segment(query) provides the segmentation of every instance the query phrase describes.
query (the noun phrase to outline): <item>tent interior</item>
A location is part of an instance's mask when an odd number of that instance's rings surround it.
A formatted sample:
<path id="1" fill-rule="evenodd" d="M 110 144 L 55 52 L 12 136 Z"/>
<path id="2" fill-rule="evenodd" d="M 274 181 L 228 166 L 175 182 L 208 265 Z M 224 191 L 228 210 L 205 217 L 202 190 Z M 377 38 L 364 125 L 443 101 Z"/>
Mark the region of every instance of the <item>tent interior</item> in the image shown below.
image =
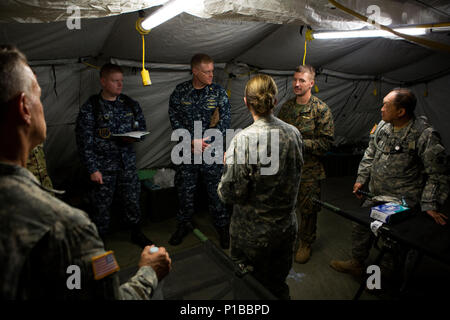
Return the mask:
<path id="1" fill-rule="evenodd" d="M 100 91 L 98 67 L 107 62 L 117 63 L 124 69 L 124 93 L 138 101 L 142 107 L 150 134 L 142 141 L 136 144 L 138 169 L 171 168 L 171 151 L 175 143 L 171 138 L 172 129 L 168 118 L 168 100 L 176 85 L 191 78 L 190 60 L 193 55 L 200 52 L 210 55 L 215 61 L 214 81 L 222 85 L 228 92 L 231 106 L 231 127 L 235 129 L 248 127 L 253 121 L 243 101 L 244 86 L 252 75 L 259 73 L 270 74 L 275 80 L 279 91 L 276 115 L 284 102 L 293 97 L 292 80 L 293 70 L 304 61 L 317 69 L 316 84 L 313 93 L 331 108 L 335 124 L 335 139 L 332 152 L 361 156 L 368 143 L 370 129 L 381 120 L 380 110 L 383 98 L 392 88 L 404 86 L 411 88 L 418 99 L 416 115 L 425 115 L 439 133 L 448 154 L 450 149 L 450 106 L 450 30 L 450 2 L 443 0 L 424 1 L 410 0 L 341 0 L 337 2 L 362 15 L 376 19 L 390 28 L 427 25 L 431 27 L 425 35 L 414 37 L 425 41 L 397 38 L 308 39 L 308 32 L 367 29 L 373 26 L 334 6 L 334 1 L 318 0 L 192 0 L 185 11 L 153 29 L 145 37 L 145 68 L 150 71 L 151 85 L 143 86 L 141 76 L 143 49 L 142 37 L 135 27 L 141 9 L 148 16 L 167 4 L 165 0 L 137 0 L 131 1 L 111 0 L 79 1 L 7 0 L 0 3 L 0 43 L 14 44 L 25 53 L 42 89 L 42 97 L 47 125 L 47 137 L 44 146 L 49 174 L 56 189 L 67 190 L 69 194 L 81 186 L 83 170 L 79 161 L 75 139 L 75 122 L 81 105 L 92 95 Z M 357 166 L 352 166 L 352 171 L 343 174 L 354 175 Z"/>
<path id="2" fill-rule="evenodd" d="M 74 125 L 80 106 L 92 95 L 100 91 L 97 67 L 110 60 L 120 65 L 125 69 L 124 92 L 140 103 L 151 135 L 137 145 L 137 168 L 163 168 L 171 165 L 170 152 L 175 143 L 171 141 L 171 128 L 168 116 L 168 100 L 176 85 L 191 78 L 189 62 L 193 54 L 200 52 L 208 53 L 215 61 L 215 81 L 228 91 L 232 108 L 232 129 L 244 128 L 253 121 L 243 102 L 244 87 L 249 78 L 258 72 L 270 74 L 276 81 L 279 90 L 276 114 L 283 103 L 293 96 L 291 81 L 293 70 L 302 63 L 305 51 L 305 35 L 309 26 L 313 31 L 362 29 L 368 24 L 334 7 L 327 1 L 273 1 L 217 1 L 211 0 L 197 1 L 190 14 L 185 12 L 154 28 L 145 37 L 145 67 L 150 71 L 151 86 L 143 86 L 140 74 L 142 66 L 142 39 L 135 26 L 140 8 L 148 15 L 160 8 L 165 1 L 30 1 L 8 0 L 0 4 L 0 43 L 13 43 L 26 54 L 42 88 L 42 97 L 48 129 L 45 149 L 49 173 L 57 188 L 68 189 L 79 177 L 80 167 L 75 140 Z M 382 99 L 390 89 L 400 86 L 411 87 L 418 99 L 416 113 L 426 116 L 440 134 L 446 149 L 450 150 L 450 131 L 446 128 L 450 118 L 449 98 L 450 68 L 449 52 L 404 40 L 383 38 L 353 38 L 307 41 L 305 62 L 315 67 L 317 71 L 315 94 L 331 108 L 335 123 L 335 147 L 352 146 L 350 152 L 361 151 L 367 144 L 370 130 L 379 120 Z M 421 1 L 348 1 L 341 3 L 368 17 L 370 5 L 378 7 L 380 16 L 392 20 L 391 26 L 433 24 L 450 21 L 450 6 L 447 1 L 431 1 L 427 6 Z M 422 37 L 449 46 L 450 32 L 432 32 Z M 72 4 L 80 7 L 79 29 L 69 29 L 68 21 L 74 12 L 67 9 Z"/>

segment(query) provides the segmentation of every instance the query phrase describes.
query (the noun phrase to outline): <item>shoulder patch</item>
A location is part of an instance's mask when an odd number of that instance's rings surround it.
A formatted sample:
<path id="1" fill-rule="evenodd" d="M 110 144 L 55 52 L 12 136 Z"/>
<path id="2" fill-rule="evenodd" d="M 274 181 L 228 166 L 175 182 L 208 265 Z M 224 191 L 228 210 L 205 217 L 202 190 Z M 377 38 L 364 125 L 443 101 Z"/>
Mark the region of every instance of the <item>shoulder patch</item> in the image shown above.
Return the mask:
<path id="1" fill-rule="evenodd" d="M 376 123 L 370 132 L 371 135 L 376 131 L 377 125 Z"/>
<path id="2" fill-rule="evenodd" d="M 111 274 L 120 270 L 120 269 L 114 255 L 113 251 L 108 251 L 108 252 L 92 258 L 92 264 L 94 275 L 95 280 L 99 280 Z"/>

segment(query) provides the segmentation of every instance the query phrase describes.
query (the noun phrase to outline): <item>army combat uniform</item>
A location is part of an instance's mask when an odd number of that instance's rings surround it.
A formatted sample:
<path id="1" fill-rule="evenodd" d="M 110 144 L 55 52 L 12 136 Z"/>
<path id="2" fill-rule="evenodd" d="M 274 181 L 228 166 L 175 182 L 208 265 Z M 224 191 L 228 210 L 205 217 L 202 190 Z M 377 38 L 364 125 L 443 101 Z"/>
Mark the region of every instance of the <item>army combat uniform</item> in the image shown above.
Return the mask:
<path id="1" fill-rule="evenodd" d="M 190 133 L 192 139 L 202 138 L 205 131 L 210 128 L 211 119 L 216 109 L 219 109 L 219 120 L 215 128 L 221 132 L 225 142 L 225 134 L 231 123 L 230 106 L 226 92 L 220 85 L 214 84 L 208 85 L 201 89 L 195 89 L 192 84 L 192 80 L 178 84 L 170 97 L 169 108 L 169 116 L 171 124 L 173 130 L 184 129 Z M 190 156 L 191 162 L 186 164 L 181 164 L 177 166 L 175 178 L 180 204 L 180 208 L 177 217 L 178 223 L 181 224 L 190 222 L 194 213 L 194 197 L 197 186 L 199 175 L 201 175 L 205 183 L 209 199 L 209 209 L 213 216 L 215 225 L 218 229 L 229 225 L 229 214 L 225 206 L 219 199 L 217 195 L 217 188 L 223 169 L 223 164 L 219 163 L 207 164 L 202 160 L 202 164 L 194 164 L 193 155 Z M 194 137 L 194 121 L 201 121 L 201 131 L 202 137 Z"/>
<path id="2" fill-rule="evenodd" d="M 43 187 L 49 189 L 53 189 L 53 185 L 51 180 L 48 174 L 47 169 L 46 161 L 43 146 L 43 144 L 39 144 L 39 145 L 32 149 L 29 156 L 26 167 L 36 177 Z"/>
<path id="3" fill-rule="evenodd" d="M 226 154 L 226 162 L 225 169 L 218 188 L 218 194 L 225 203 L 234 204 L 234 209 L 230 224 L 231 257 L 237 263 L 253 269 L 252 274 L 277 297 L 283 299 L 289 299 L 289 289 L 285 281 L 291 267 L 294 247 L 298 226 L 295 211 L 303 163 L 301 135 L 297 129 L 273 116 L 256 121 L 250 126 L 239 132 L 232 140 Z M 249 142 L 263 135 L 270 135 L 271 129 L 279 132 L 278 170 L 272 175 L 263 175 L 261 169 L 268 165 L 262 165 L 259 157 L 257 164 L 251 164 L 250 157 L 261 153 L 266 155 L 269 147 L 272 153 L 271 143 L 261 143 L 249 144 Z M 245 161 L 238 162 L 241 156 Z M 271 141 L 269 136 L 266 141 Z"/>
<path id="4" fill-rule="evenodd" d="M 409 207 L 420 206 L 422 211 L 433 210 L 439 210 L 439 206 L 444 203 L 449 193 L 448 177 L 445 150 L 436 131 L 426 121 L 425 117 L 419 117 L 410 121 L 407 126 L 395 130 L 392 124 L 381 121 L 371 135 L 369 144 L 359 165 L 356 182 L 362 184 L 369 183 L 369 191 L 376 197 L 384 196 L 393 197 L 400 202 L 403 198 Z M 374 239 L 372 232 L 366 227 L 355 224 L 352 235 L 353 246 L 352 251 L 353 258 L 361 262 L 367 258 Z M 363 206 L 371 206 L 370 202 Z"/>
<path id="5" fill-rule="evenodd" d="M 95 226 L 84 212 L 69 206 L 48 193 L 28 170 L 18 166 L 0 163 L 0 224 L 1 228 L 0 237 L 0 300 L 31 299 L 60 300 L 77 299 L 149 299 L 158 284 L 156 273 L 150 266 L 141 267 L 129 281 L 120 286 L 117 272 L 95 281 L 91 258 L 105 253 L 104 246 Z M 70 265 L 78 266 L 80 270 L 80 289 L 69 289 L 67 283 L 71 274 L 66 272 Z"/>
<path id="6" fill-rule="evenodd" d="M 299 220 L 299 239 L 308 244 L 312 244 L 316 237 L 317 213 L 321 210 L 320 205 L 314 204 L 311 200 L 312 197 L 320 199 L 321 193 L 321 180 L 325 179 L 325 171 L 322 163 L 320 159 L 330 148 L 333 142 L 334 130 L 334 124 L 332 114 L 328 106 L 318 98 L 312 95 L 309 101 L 306 105 L 297 104 L 295 97 L 284 104 L 281 108 L 278 117 L 282 120 L 293 125 L 301 132 L 304 143 L 304 165 L 302 175 L 302 180 L 298 194 L 297 213 L 297 217 Z"/>
<path id="7" fill-rule="evenodd" d="M 95 215 L 92 217 L 101 235 L 107 231 L 110 221 L 110 207 L 112 203 L 114 192 L 121 198 L 126 222 L 132 227 L 136 226 L 140 221 L 141 215 L 139 203 L 140 185 L 136 170 L 136 156 L 133 144 L 124 142 L 112 136 L 112 134 L 121 134 L 133 131 L 146 131 L 146 124 L 139 103 L 122 94 L 114 101 L 109 101 L 102 99 L 100 94 L 91 97 L 81 108 L 76 123 L 76 137 L 79 154 L 82 162 L 90 175 L 99 170 L 103 177 L 103 185 L 91 182 L 91 201 L 95 207 Z"/>

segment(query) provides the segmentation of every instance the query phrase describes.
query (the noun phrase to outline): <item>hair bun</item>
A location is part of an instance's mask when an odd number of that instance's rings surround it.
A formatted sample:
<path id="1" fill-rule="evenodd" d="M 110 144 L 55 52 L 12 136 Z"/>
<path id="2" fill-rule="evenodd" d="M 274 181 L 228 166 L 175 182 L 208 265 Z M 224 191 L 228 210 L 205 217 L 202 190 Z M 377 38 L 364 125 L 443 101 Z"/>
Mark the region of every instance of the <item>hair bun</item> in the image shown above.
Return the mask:
<path id="1" fill-rule="evenodd" d="M 247 104 L 259 115 L 268 115 L 274 107 L 275 103 L 275 97 L 278 91 L 274 80 L 268 75 L 261 74 L 257 75 L 248 81 L 245 90 L 245 95 L 247 100 Z"/>

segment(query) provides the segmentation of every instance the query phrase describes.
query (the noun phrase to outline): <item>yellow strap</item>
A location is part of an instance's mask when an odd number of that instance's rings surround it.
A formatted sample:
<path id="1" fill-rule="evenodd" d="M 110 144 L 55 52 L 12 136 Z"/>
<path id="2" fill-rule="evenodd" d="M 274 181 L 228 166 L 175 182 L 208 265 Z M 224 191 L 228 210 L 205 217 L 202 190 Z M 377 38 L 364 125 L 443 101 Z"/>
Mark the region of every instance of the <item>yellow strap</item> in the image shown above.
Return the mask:
<path id="1" fill-rule="evenodd" d="M 309 41 L 312 41 L 314 39 L 313 35 L 313 31 L 312 29 L 308 29 L 305 34 L 305 39 Z"/>
<path id="2" fill-rule="evenodd" d="M 312 30 L 308 29 L 305 34 L 305 38 L 304 51 L 303 61 L 303 65 L 305 65 L 306 56 L 307 48 L 307 43 L 308 41 L 312 41 L 314 38 L 312 34 Z"/>
<path id="3" fill-rule="evenodd" d="M 145 69 L 145 38 L 144 36 L 148 34 L 151 31 L 149 30 L 142 29 L 141 22 L 144 18 L 138 18 L 135 24 L 136 29 L 142 37 L 142 68 L 141 73 L 142 81 L 144 86 L 151 85 L 150 75 L 149 74 L 148 70 Z"/>
<path id="4" fill-rule="evenodd" d="M 145 70 L 145 39 L 143 33 L 142 36 L 142 70 Z"/>
<path id="5" fill-rule="evenodd" d="M 151 31 L 149 30 L 142 29 L 141 22 L 144 19 L 142 18 L 138 18 L 135 24 L 135 27 L 139 34 L 141 34 L 142 38 L 142 70 L 145 70 L 145 40 L 144 36 L 148 34 Z"/>
<path id="6" fill-rule="evenodd" d="M 85 65 L 99 70 L 100 68 L 101 67 L 90 64 L 86 62 L 81 62 Z"/>
<path id="7" fill-rule="evenodd" d="M 307 49 L 307 40 L 305 40 L 304 49 L 303 64 L 304 66 L 305 64 L 306 55 Z"/>
<path id="8" fill-rule="evenodd" d="M 399 37 L 409 40 L 409 41 L 421 44 L 425 46 L 444 51 L 450 52 L 450 46 L 446 44 L 442 43 L 409 35 L 403 34 L 383 25 L 378 25 L 380 29 L 387 31 Z M 370 23 L 369 18 L 354 11 L 342 5 L 334 0 L 327 0 L 332 4 L 338 8 L 349 14 L 354 16 L 363 21 Z"/>

